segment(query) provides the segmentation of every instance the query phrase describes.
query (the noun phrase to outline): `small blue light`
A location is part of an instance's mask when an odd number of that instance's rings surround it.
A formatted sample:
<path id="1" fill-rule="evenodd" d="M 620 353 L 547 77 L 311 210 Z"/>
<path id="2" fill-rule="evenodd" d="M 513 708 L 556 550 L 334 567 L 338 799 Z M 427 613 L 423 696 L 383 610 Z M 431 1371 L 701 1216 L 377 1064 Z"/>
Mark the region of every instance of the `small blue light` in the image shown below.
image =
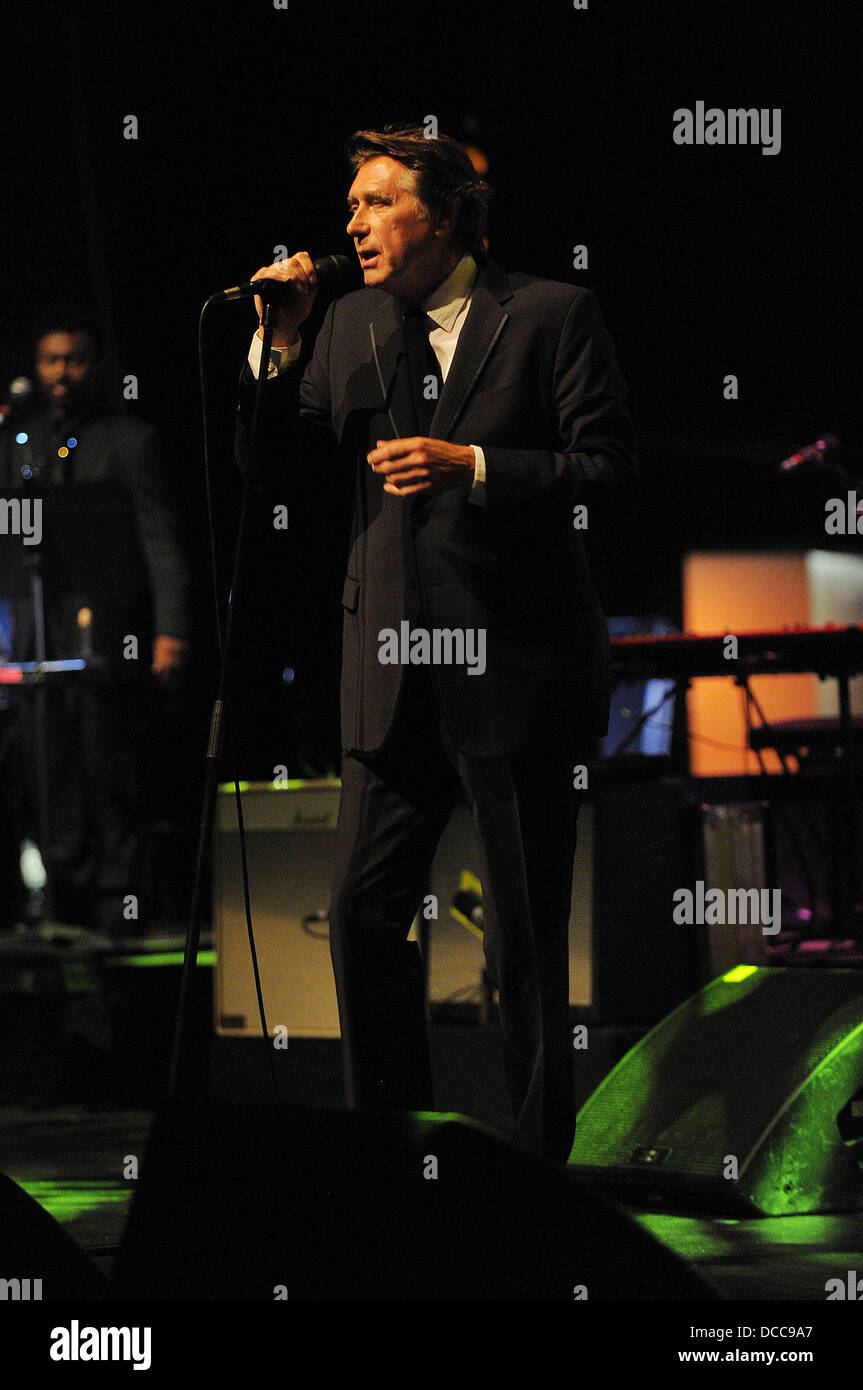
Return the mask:
<path id="1" fill-rule="evenodd" d="M 19 431 L 15 437 L 16 443 L 22 444 L 28 442 L 29 436 L 27 432 Z"/>
<path id="2" fill-rule="evenodd" d="M 294 668 L 289 666 L 284 669 L 282 673 L 282 679 L 284 683 L 289 685 L 293 683 L 295 676 Z"/>
<path id="3" fill-rule="evenodd" d="M 72 448 L 76 447 L 78 440 L 74 437 L 69 437 L 66 441 L 67 447 Z"/>
<path id="4" fill-rule="evenodd" d="M 21 468 L 21 473 L 22 477 L 28 480 L 33 476 L 33 470 L 29 464 L 24 464 Z"/>

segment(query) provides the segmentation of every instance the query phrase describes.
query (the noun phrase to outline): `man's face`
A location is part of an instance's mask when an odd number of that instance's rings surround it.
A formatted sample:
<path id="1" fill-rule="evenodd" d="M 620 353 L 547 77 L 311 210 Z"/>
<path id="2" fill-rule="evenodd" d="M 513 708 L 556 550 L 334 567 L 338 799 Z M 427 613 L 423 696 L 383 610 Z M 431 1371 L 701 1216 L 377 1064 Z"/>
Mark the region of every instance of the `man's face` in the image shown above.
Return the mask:
<path id="1" fill-rule="evenodd" d="M 420 300 L 447 276 L 460 257 L 452 244 L 452 224 L 450 220 L 436 223 L 414 193 L 415 181 L 413 172 L 387 155 L 368 160 L 358 171 L 348 194 L 350 217 L 346 231 L 353 239 L 363 271 L 365 285 L 381 288 L 401 298 Z"/>
<path id="2" fill-rule="evenodd" d="M 52 405 L 59 411 L 86 398 L 88 382 L 94 366 L 94 350 L 90 335 L 85 332 L 53 332 L 42 337 L 38 342 L 35 365 L 42 390 Z"/>

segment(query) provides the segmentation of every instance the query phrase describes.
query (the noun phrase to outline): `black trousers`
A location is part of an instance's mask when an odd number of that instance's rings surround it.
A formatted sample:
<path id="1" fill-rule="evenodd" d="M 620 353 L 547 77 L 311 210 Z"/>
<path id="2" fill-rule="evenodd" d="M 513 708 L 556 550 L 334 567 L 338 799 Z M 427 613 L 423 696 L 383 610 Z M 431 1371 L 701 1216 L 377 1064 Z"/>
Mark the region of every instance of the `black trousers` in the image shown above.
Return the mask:
<path id="1" fill-rule="evenodd" d="M 498 990 L 505 1076 L 513 1111 L 515 1141 L 532 1151 L 565 1163 L 573 1140 L 575 1121 L 568 1011 L 568 933 L 579 793 L 572 789 L 572 761 L 557 759 L 467 757 L 455 746 L 440 715 L 427 669 L 407 666 L 396 722 L 383 752 L 372 758 L 343 756 L 341 805 L 330 916 L 330 938 L 345 1058 L 348 1105 L 419 1110 L 434 1108 L 419 948 L 406 939 L 425 892 L 436 847 L 449 818 L 460 782 L 467 798 L 478 843 L 483 894 L 484 950 L 488 974 Z"/>

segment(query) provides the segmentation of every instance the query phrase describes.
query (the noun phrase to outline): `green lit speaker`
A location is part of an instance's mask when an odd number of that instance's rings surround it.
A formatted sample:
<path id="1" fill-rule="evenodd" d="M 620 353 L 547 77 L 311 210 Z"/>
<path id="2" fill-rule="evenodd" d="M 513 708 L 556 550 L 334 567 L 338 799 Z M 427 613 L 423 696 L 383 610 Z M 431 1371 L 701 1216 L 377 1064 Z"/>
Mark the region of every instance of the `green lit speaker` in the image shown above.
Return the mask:
<path id="1" fill-rule="evenodd" d="M 863 1209 L 863 970 L 740 966 L 715 980 L 674 1010 L 623 1057 L 580 1110 L 569 1166 L 572 1171 L 629 1202 L 721 1213 L 789 1214 Z"/>

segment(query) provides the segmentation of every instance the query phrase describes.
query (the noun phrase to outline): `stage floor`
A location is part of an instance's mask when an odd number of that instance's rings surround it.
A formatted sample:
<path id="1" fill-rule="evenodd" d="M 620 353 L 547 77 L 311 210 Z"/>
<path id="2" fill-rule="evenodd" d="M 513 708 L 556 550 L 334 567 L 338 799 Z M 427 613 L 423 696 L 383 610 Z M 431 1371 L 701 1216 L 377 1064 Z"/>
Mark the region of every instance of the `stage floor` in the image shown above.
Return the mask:
<path id="1" fill-rule="evenodd" d="M 135 1184 L 122 1176 L 133 1158 L 143 1159 L 152 1116 L 149 1110 L 101 1110 L 71 1105 L 40 1109 L 15 1106 L 0 1107 L 0 1169 L 20 1185 L 87 1251 L 103 1274 L 109 1274 L 119 1245 Z M 826 1300 L 825 1282 L 852 1270 L 863 1272 L 863 1213 L 808 1215 L 733 1220 L 626 1208 L 641 1225 L 710 1282 L 723 1298 L 756 1302 L 768 1300 Z"/>

